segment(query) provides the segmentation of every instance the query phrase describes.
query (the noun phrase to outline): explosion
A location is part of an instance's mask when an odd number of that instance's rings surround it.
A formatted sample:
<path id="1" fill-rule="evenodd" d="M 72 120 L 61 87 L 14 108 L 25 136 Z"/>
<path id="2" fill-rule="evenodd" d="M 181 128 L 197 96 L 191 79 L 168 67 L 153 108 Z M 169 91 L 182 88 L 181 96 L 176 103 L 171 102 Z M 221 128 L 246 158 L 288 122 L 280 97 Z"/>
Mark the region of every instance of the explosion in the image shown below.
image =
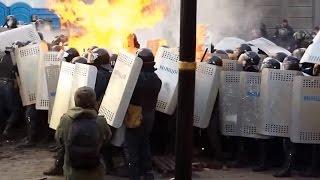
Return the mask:
<path id="1" fill-rule="evenodd" d="M 74 47 L 80 51 L 92 46 L 104 47 L 116 52 L 127 47 L 126 43 L 128 35 L 134 32 L 138 29 L 145 28 L 152 28 L 164 18 L 166 5 L 153 2 L 152 0 L 90 0 L 93 2 L 85 2 L 81 0 L 49 0 L 50 7 L 60 16 L 62 27 L 68 31 L 69 41 L 69 47 Z"/>

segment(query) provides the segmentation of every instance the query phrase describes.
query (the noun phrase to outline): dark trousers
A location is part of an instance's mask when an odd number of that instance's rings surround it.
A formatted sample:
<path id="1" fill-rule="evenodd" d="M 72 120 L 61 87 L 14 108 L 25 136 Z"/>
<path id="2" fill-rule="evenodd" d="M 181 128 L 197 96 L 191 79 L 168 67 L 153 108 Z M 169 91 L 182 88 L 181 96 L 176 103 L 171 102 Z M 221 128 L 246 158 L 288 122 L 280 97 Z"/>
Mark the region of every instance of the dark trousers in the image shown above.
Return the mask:
<path id="1" fill-rule="evenodd" d="M 148 134 L 147 134 L 143 132 L 143 128 L 137 128 L 133 129 L 127 129 L 126 134 L 126 149 L 129 156 L 129 169 L 130 179 L 133 180 L 138 180 L 140 176 L 152 170 L 152 158 L 150 149 L 149 138 Z"/>
<path id="2" fill-rule="evenodd" d="M 35 105 L 35 104 L 27 106 L 26 107 L 25 116 L 28 128 L 28 137 L 30 141 L 36 141 L 40 139 L 40 138 L 44 138 L 44 139 L 48 138 L 49 129 L 48 120 L 48 111 L 38 110 L 36 110 Z"/>
<path id="3" fill-rule="evenodd" d="M 0 80 L 0 122 L 1 132 L 4 127 L 7 130 L 12 127 L 14 123 L 18 120 L 19 110 L 19 102 L 18 98 L 17 93 L 14 88 L 13 81 Z"/>

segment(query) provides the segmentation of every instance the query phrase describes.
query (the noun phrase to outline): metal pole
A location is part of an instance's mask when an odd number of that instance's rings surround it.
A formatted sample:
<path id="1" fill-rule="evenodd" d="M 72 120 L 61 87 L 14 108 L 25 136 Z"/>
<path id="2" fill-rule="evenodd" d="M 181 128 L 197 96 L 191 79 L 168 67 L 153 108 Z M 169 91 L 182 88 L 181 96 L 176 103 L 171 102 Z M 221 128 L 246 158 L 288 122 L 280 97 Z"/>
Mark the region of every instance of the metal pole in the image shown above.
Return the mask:
<path id="1" fill-rule="evenodd" d="M 192 180 L 192 168 L 193 126 L 194 99 L 195 83 L 195 70 L 196 66 L 195 61 L 196 39 L 196 20 L 197 0 L 181 0 L 180 35 L 180 51 L 179 72 L 178 95 L 178 108 L 177 112 L 176 135 L 176 155 L 175 180 Z"/>

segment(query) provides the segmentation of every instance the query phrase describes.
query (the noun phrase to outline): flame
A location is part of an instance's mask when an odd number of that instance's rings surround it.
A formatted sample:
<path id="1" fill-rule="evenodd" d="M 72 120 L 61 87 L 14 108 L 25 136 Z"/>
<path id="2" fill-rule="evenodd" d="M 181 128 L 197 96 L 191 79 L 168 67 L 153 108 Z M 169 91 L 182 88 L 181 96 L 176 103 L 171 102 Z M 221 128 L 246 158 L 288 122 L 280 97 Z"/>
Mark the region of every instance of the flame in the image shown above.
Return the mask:
<path id="1" fill-rule="evenodd" d="M 69 38 L 69 46 L 80 50 L 84 50 L 91 46 L 97 46 L 107 48 L 116 52 L 128 46 L 126 42 L 129 34 L 134 32 L 138 29 L 143 28 L 152 28 L 164 18 L 166 5 L 153 2 L 152 0 L 91 0 L 91 3 L 86 3 L 81 0 L 50 0 L 49 2 L 54 11 L 60 16 L 62 25 L 68 32 Z"/>

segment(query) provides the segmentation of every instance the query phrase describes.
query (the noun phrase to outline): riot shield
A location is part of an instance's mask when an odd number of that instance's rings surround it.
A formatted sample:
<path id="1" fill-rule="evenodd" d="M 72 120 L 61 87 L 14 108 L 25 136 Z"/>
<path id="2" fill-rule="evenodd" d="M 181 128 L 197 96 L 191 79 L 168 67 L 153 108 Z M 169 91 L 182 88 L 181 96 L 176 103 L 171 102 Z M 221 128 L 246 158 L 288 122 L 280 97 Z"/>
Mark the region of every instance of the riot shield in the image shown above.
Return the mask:
<path id="1" fill-rule="evenodd" d="M 260 121 L 262 117 L 260 110 L 260 93 L 261 75 L 260 73 L 250 72 L 241 72 L 240 77 L 240 101 L 238 115 L 238 121 L 237 126 L 239 130 L 239 135 L 242 137 L 255 138 L 259 139 L 264 138 L 264 136 L 257 134 L 257 127 L 258 121 Z"/>
<path id="2" fill-rule="evenodd" d="M 75 92 L 76 92 L 78 88 L 85 86 L 90 87 L 94 89 L 95 87 L 97 73 L 97 69 L 95 66 L 78 63 L 76 63 L 73 77 L 71 92 L 70 100 L 69 104 L 69 108 L 71 108 L 75 106 L 74 99 Z"/>
<path id="3" fill-rule="evenodd" d="M 63 114 L 67 112 L 69 107 L 69 103 L 71 95 L 72 84 L 75 67 L 75 64 L 73 64 L 66 62 L 62 62 L 61 67 L 60 73 L 59 74 L 59 78 L 57 86 L 55 99 L 54 103 L 50 120 L 50 128 L 55 129 L 57 128 L 60 122 L 60 120 Z"/>
<path id="4" fill-rule="evenodd" d="M 49 100 L 48 85 L 46 75 L 46 70 L 45 68 L 49 66 L 59 66 L 60 64 L 60 60 L 57 58 L 58 52 L 47 52 L 41 54 L 40 59 L 38 66 L 37 88 L 37 92 L 36 109 L 41 110 L 49 110 Z"/>
<path id="5" fill-rule="evenodd" d="M 52 112 L 53 107 L 56 94 L 57 86 L 59 78 L 60 68 L 60 64 L 58 65 L 52 65 L 45 67 L 46 76 L 47 84 L 49 99 L 48 119 L 49 123 L 50 123 Z"/>
<path id="6" fill-rule="evenodd" d="M 305 63 L 305 62 L 309 63 L 320 64 L 320 42 L 314 42 L 314 43 L 310 45 L 307 49 L 300 62 L 301 63 Z"/>
<path id="7" fill-rule="evenodd" d="M 279 52 L 282 52 L 288 55 L 291 55 L 291 53 L 287 50 L 286 49 L 276 45 L 276 44 L 265 38 L 262 37 L 248 42 L 246 43 L 253 45 L 257 47 L 264 52 L 269 56 L 272 56 Z"/>
<path id="8" fill-rule="evenodd" d="M 119 54 L 118 58 L 113 71 L 107 88 L 104 96 L 99 110 L 99 114 L 104 115 L 109 125 L 113 126 L 113 127 L 117 128 L 121 127 L 135 87 L 137 81 L 143 64 L 142 60 L 130 54 L 124 52 Z"/>
<path id="9" fill-rule="evenodd" d="M 194 117 L 194 126 L 201 128 L 207 128 L 209 124 L 211 117 L 212 112 L 216 99 L 220 83 L 220 67 L 206 63 L 198 63 L 197 66 L 196 74 L 195 89 L 195 94 Z"/>
<path id="10" fill-rule="evenodd" d="M 239 38 L 233 37 L 225 37 L 225 38 L 220 41 L 220 42 L 216 44 L 215 49 L 222 50 L 234 50 L 239 47 L 240 47 L 240 45 L 245 43 L 247 42 Z"/>
<path id="11" fill-rule="evenodd" d="M 161 80 L 162 82 L 162 86 L 160 91 L 158 97 L 156 108 L 157 111 L 162 112 L 166 114 L 172 115 L 174 112 L 176 108 L 177 104 L 177 96 L 178 90 L 177 86 L 178 82 L 178 64 L 179 56 L 176 54 L 171 52 L 171 50 L 160 48 L 158 54 L 157 52 L 156 60 L 158 64 L 157 67 L 158 68 L 155 73 L 156 73 Z"/>
<path id="12" fill-rule="evenodd" d="M 23 26 L 0 33 L 0 43 L 1 41 L 0 47 L 0 51 L 4 51 L 6 48 L 7 47 L 11 46 L 14 42 L 18 41 L 23 42 L 32 41 L 30 42 L 40 43 L 41 41 L 41 40 L 38 34 L 34 25 L 32 24 L 28 25 Z"/>
<path id="13" fill-rule="evenodd" d="M 221 133 L 226 136 L 238 136 L 239 133 L 237 128 L 238 114 L 239 105 L 240 97 L 240 90 L 239 92 L 240 84 L 240 72 L 234 71 L 221 71 L 220 83 L 219 97 L 220 121 L 221 121 L 220 125 Z"/>
<path id="14" fill-rule="evenodd" d="M 316 144 L 320 144 L 320 118 L 319 114 L 320 100 L 320 77 L 308 77 L 298 76 L 294 78 L 293 89 L 292 114 L 292 119 L 290 123 L 290 129 L 289 127 L 290 137 L 291 141 L 295 143 Z"/>
<path id="15" fill-rule="evenodd" d="M 15 54 L 14 56 L 16 60 L 20 79 L 21 87 L 20 85 L 21 96 L 23 104 L 23 106 L 31 105 L 36 103 L 37 78 L 35 75 L 37 75 L 38 68 L 38 64 L 40 57 L 40 48 L 39 44 L 31 44 L 33 45 L 28 45 L 20 48 L 16 48 L 15 50 Z"/>
<path id="16" fill-rule="evenodd" d="M 223 60 L 222 70 L 225 71 L 242 71 L 242 64 L 239 64 L 237 61 L 233 60 L 223 59 L 222 62 Z"/>
<path id="17" fill-rule="evenodd" d="M 292 92 L 293 82 L 294 76 L 300 75 L 302 73 L 298 71 L 279 70 L 273 69 L 265 69 L 262 71 L 261 88 L 261 97 L 262 119 L 258 124 L 258 133 L 264 135 L 270 136 L 285 137 L 289 137 L 288 131 L 289 127 L 289 123 L 291 119 L 292 96 Z"/>

